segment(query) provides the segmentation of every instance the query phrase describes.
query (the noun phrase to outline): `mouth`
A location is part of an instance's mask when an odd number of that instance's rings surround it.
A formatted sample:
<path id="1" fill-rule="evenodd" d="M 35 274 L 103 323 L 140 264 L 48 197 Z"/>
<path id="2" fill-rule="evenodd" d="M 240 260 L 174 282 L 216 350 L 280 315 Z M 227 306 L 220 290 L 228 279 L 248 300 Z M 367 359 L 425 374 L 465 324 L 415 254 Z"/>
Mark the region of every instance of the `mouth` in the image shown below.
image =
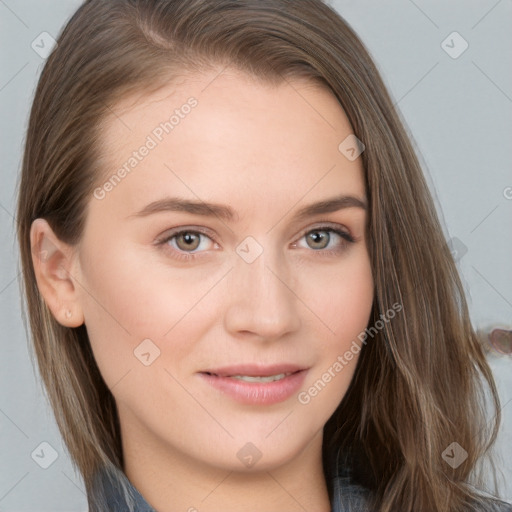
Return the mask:
<path id="1" fill-rule="evenodd" d="M 282 373 L 273 375 L 265 376 L 240 375 L 227 375 L 224 377 L 241 380 L 245 382 L 257 382 L 262 383 L 273 382 L 281 380 L 297 372 L 288 372 L 286 373 Z M 210 376 L 219 377 L 220 375 L 213 373 L 208 372 L 204 372 L 205 374 Z"/>
<path id="2" fill-rule="evenodd" d="M 252 381 L 251 379 L 260 379 L 257 381 L 270 382 L 281 379 L 298 372 L 307 369 L 306 367 L 290 363 L 277 364 L 262 366 L 264 365 L 248 364 L 227 366 L 215 369 L 209 369 L 201 372 L 212 376 L 221 377 L 227 377 L 238 378 L 243 380 Z"/>
<path id="3" fill-rule="evenodd" d="M 293 364 L 284 364 L 268 366 L 251 365 L 240 365 L 215 369 L 209 369 L 198 373 L 211 387 L 240 403 L 251 405 L 268 405 L 285 401 L 298 391 L 305 378 L 308 368 Z"/>

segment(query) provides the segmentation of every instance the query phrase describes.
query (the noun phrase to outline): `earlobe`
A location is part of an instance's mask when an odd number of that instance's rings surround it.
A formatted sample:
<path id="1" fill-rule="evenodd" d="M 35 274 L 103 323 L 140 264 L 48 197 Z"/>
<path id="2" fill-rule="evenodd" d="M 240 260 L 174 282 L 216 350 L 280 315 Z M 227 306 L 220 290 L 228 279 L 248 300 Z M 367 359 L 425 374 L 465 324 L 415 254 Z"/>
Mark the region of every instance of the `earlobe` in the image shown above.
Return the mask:
<path id="1" fill-rule="evenodd" d="M 77 327 L 83 324 L 84 318 L 79 298 L 79 294 L 73 274 L 75 270 L 75 252 L 72 246 L 59 240 L 48 223 L 45 219 L 35 219 L 32 224 L 30 234 L 33 265 L 38 287 L 41 294 L 56 320 L 62 325 L 69 327 Z"/>

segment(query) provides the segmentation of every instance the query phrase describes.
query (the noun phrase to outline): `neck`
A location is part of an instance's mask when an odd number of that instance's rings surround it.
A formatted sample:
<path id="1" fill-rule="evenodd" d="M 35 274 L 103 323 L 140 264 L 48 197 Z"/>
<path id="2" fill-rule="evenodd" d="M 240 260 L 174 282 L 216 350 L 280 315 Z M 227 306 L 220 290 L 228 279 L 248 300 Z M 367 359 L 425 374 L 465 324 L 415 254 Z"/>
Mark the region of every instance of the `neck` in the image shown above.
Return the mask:
<path id="1" fill-rule="evenodd" d="M 314 510 L 320 512 L 330 512 L 331 508 L 322 465 L 322 431 L 320 431 L 299 455 L 291 460 L 279 465 L 258 470 L 256 465 L 253 469 L 244 471 L 216 468 L 176 450 L 154 446 L 145 438 L 143 443 L 139 443 L 126 431 L 123 436 L 124 471 L 130 481 L 152 507 L 159 512 L 219 512 L 236 512 L 254 510 L 265 512 L 302 512 L 306 510 Z"/>

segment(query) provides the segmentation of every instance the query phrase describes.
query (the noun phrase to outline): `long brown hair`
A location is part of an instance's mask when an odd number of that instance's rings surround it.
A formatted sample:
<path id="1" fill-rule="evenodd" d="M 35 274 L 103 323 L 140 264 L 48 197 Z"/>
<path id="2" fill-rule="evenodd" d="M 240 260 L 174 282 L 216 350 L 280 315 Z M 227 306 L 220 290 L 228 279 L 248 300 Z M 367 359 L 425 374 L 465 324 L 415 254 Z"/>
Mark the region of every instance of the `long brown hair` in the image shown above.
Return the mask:
<path id="1" fill-rule="evenodd" d="M 395 107 L 368 52 L 351 28 L 332 8 L 317 0 L 87 0 L 68 22 L 44 68 L 35 95 L 27 134 L 17 213 L 24 284 L 33 342 L 40 372 L 65 443 L 89 490 L 97 469 L 107 466 L 123 469 L 119 422 L 114 397 L 103 381 L 91 351 L 85 327 L 65 328 L 54 319 L 37 288 L 28 233 L 35 218 L 46 218 L 59 238 L 72 245 L 79 241 L 94 188 L 102 181 L 97 163 L 101 141 L 99 126 L 110 106 L 129 94 L 158 88 L 181 72 L 234 66 L 259 79 L 275 84 L 301 77 L 320 83 L 334 93 L 365 149 L 362 155 L 369 206 L 367 234 L 375 287 L 372 323 L 397 302 L 404 309 L 363 347 L 351 386 L 324 430 L 325 474 L 329 476 L 331 454 L 349 453 L 355 479 L 362 459 L 370 470 L 359 479 L 374 493 L 376 510 L 447 512 L 476 507 L 480 498 L 471 481 L 476 464 L 495 439 L 499 423 L 499 402 L 493 378 L 471 324 L 461 283 L 416 156 Z M 443 460 L 442 453 L 454 441 L 467 452 L 467 459 L 454 470 Z M 488 391 L 494 411 L 493 421 L 486 423 L 484 393 Z"/>

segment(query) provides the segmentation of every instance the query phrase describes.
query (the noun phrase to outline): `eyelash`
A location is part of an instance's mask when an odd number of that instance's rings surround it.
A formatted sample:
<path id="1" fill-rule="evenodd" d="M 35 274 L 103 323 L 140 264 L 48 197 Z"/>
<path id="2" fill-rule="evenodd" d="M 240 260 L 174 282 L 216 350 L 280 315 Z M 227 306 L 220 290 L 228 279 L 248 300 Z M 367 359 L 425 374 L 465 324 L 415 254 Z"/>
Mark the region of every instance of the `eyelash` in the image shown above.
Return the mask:
<path id="1" fill-rule="evenodd" d="M 340 246 L 336 249 L 310 249 L 311 251 L 320 253 L 323 256 L 333 256 L 338 255 L 345 249 L 347 245 L 354 243 L 356 240 L 347 232 L 340 229 L 327 225 L 322 225 L 303 232 L 299 238 L 299 240 L 312 233 L 317 232 L 322 232 L 333 233 L 341 237 Z M 163 247 L 173 239 L 183 234 L 191 234 L 202 235 L 214 241 L 209 233 L 196 228 L 194 229 L 180 229 L 177 231 L 172 232 L 163 238 L 156 241 L 156 244 Z M 179 260 L 186 261 L 190 261 L 199 258 L 201 253 L 187 252 L 172 247 L 173 257 Z M 298 242 L 294 242 L 295 246 Z"/>

